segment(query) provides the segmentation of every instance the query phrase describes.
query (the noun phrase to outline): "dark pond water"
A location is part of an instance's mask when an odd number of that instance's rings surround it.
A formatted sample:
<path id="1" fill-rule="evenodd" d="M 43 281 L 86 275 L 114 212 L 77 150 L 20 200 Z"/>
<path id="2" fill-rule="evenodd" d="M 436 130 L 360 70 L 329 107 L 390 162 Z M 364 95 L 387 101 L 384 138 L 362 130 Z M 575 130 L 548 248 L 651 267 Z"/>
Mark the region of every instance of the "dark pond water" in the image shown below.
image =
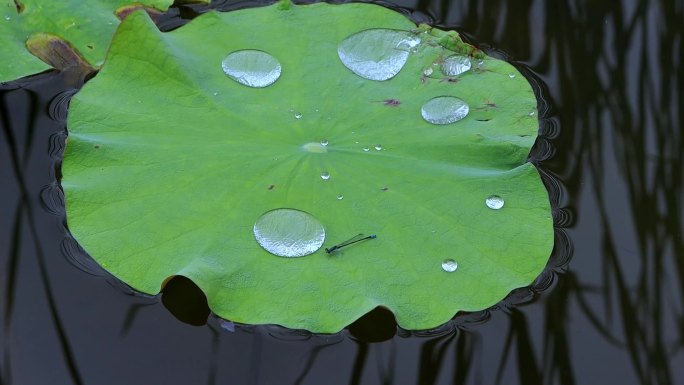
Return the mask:
<path id="1" fill-rule="evenodd" d="M 0 87 L 0 345 L 0 384 L 503 384 L 684 384 L 684 256 L 682 191 L 684 80 L 681 72 L 684 42 L 684 6 L 681 1 L 506 0 L 398 1 L 412 18 L 461 31 L 487 49 L 504 52 L 540 85 L 543 130 L 553 147 L 540 143 L 539 152 L 555 155 L 541 163 L 556 207 L 557 245 L 549 267 L 532 289 L 523 289 L 491 311 L 459 317 L 438 330 L 419 333 L 395 332 L 384 313 L 374 313 L 337 335 L 313 335 L 272 326 L 225 328 L 213 317 L 202 327 L 180 322 L 161 302 L 192 303 L 174 294 L 187 292 L 182 281 L 175 282 L 164 299 L 141 297 L 98 275 L 85 259 L 69 259 L 78 252 L 65 236 L 63 217 L 55 187 L 60 145 L 64 139 L 65 102 L 79 84 L 77 75 L 48 73 Z M 175 9 L 161 21 L 163 28 L 172 28 L 206 9 L 199 7 Z M 213 7 L 230 10 L 253 4 L 218 2 Z M 176 316 L 195 323 L 198 310 Z"/>

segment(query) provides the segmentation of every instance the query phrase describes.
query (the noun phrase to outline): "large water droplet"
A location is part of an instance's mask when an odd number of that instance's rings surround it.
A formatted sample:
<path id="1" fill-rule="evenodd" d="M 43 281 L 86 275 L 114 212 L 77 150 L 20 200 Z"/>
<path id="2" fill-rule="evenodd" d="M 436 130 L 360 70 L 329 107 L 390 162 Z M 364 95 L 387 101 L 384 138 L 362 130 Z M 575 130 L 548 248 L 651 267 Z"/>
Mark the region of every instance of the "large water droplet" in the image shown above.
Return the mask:
<path id="1" fill-rule="evenodd" d="M 241 50 L 230 53 L 222 62 L 223 71 L 231 78 L 241 84 L 252 87 L 261 88 L 271 85 L 281 76 L 281 66 L 277 59 L 265 52 L 256 50 Z"/>
<path id="2" fill-rule="evenodd" d="M 300 257 L 314 253 L 323 245 L 325 238 L 325 231 L 321 223 L 311 215 L 303 211 L 292 209 L 275 209 L 264 214 L 255 222 L 253 230 L 256 240 L 265 250 L 275 255 L 285 257 Z"/>
<path id="3" fill-rule="evenodd" d="M 504 199 L 497 195 L 492 195 L 485 199 L 486 206 L 492 209 L 497 210 L 501 209 L 504 205 Z"/>
<path id="4" fill-rule="evenodd" d="M 321 173 L 321 177 L 323 180 L 327 180 L 330 179 L 330 176 L 329 172 L 326 171 Z"/>
<path id="5" fill-rule="evenodd" d="M 441 266 L 444 271 L 449 272 L 453 272 L 457 270 L 458 266 L 457 262 L 455 260 L 451 259 L 446 259 L 442 262 Z"/>
<path id="6" fill-rule="evenodd" d="M 407 31 L 384 29 L 370 29 L 353 34 L 341 42 L 338 47 L 338 55 L 344 65 L 357 75 L 369 80 L 382 81 L 395 77 L 405 65 L 411 50 L 420 44 L 420 38 Z"/>
<path id="7" fill-rule="evenodd" d="M 443 125 L 444 124 L 449 124 L 460 120 L 466 117 L 469 111 L 469 105 L 459 98 L 448 96 L 442 96 L 431 99 L 422 106 L 421 112 L 424 119 L 430 123 Z"/>
<path id="8" fill-rule="evenodd" d="M 442 65 L 442 70 L 446 76 L 455 76 L 465 72 L 471 69 L 471 62 L 469 58 L 465 56 L 459 55 L 454 55 L 447 57 Z"/>

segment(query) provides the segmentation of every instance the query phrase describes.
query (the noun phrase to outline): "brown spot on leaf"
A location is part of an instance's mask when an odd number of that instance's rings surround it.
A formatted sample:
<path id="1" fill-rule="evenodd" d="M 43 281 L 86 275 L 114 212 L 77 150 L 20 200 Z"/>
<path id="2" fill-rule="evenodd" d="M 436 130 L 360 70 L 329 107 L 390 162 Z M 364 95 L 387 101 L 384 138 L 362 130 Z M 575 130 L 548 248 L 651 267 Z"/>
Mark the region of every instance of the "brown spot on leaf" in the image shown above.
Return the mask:
<path id="1" fill-rule="evenodd" d="M 14 0 L 14 2 L 17 12 L 20 14 L 24 11 L 25 7 L 23 3 L 22 2 L 18 0 Z"/>
<path id="2" fill-rule="evenodd" d="M 30 36 L 26 43 L 27 48 L 32 54 L 53 67 L 61 71 L 74 70 L 83 74 L 87 74 L 95 71 L 95 68 L 90 65 L 72 45 L 55 35 L 44 33 L 37 33 Z"/>
<path id="3" fill-rule="evenodd" d="M 126 17 L 134 12 L 139 10 L 143 10 L 147 12 L 151 19 L 156 23 L 159 19 L 162 14 L 159 10 L 138 4 L 134 5 L 129 5 L 123 6 L 117 9 L 115 13 L 118 18 L 123 21 Z"/>

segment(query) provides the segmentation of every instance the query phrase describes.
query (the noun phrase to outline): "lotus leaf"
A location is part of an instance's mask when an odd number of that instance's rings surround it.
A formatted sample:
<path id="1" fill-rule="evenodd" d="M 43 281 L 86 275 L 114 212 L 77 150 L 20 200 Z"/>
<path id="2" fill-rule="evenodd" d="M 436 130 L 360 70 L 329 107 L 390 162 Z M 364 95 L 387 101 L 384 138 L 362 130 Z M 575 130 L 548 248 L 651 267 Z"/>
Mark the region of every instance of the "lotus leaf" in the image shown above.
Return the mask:
<path id="1" fill-rule="evenodd" d="M 460 311 L 476 311 L 494 305 L 513 289 L 530 284 L 545 266 L 554 241 L 549 199 L 536 168 L 526 160 L 538 132 L 535 95 L 526 79 L 508 63 L 489 57 L 462 41 L 457 34 L 415 24 L 393 11 L 369 3 L 294 5 L 283 3 L 226 13 L 206 13 L 173 32 L 161 33 L 144 12 L 133 13 L 120 25 L 101 71 L 72 99 L 68 121 L 69 137 L 62 167 L 69 230 L 90 255 L 117 277 L 141 292 L 157 294 L 169 277 L 180 275 L 190 278 L 206 293 L 211 310 L 220 316 L 240 323 L 272 323 L 319 332 L 336 332 L 378 305 L 393 310 L 400 327 L 423 330 L 444 323 Z M 265 214 L 280 209 L 295 209 L 280 218 L 313 218 L 322 228 L 292 223 L 293 230 L 325 237 L 323 247 L 315 246 L 305 257 L 287 258 L 267 252 L 255 238 L 254 226 Z M 409 37 L 408 51 L 397 75 L 385 80 L 367 80 L 340 59 L 364 61 L 363 55 L 386 54 L 388 44 L 373 31 L 351 46 L 346 38 L 375 29 Z M 428 122 L 421 112 L 429 101 L 439 97 L 457 97 L 469 106 L 462 120 L 437 124 Z M 221 64 L 228 55 L 248 50 L 263 52 L 245 72 L 269 71 L 269 81 L 245 85 L 238 70 L 225 74 Z M 457 75 L 442 65 L 453 54 L 466 55 L 472 68 Z M 377 236 L 328 252 L 324 251 L 358 234 Z M 287 225 L 273 233 L 289 231 Z"/>
<path id="2" fill-rule="evenodd" d="M 0 82 L 5 82 L 44 71 L 53 67 L 60 69 L 60 61 L 75 50 L 86 61 L 82 64 L 97 67 L 102 64 L 111 39 L 119 23 L 116 12 L 127 5 L 148 7 L 160 10 L 166 10 L 174 0 L 90 0 L 86 2 L 79 0 L 0 0 L 0 36 L 4 37 L 0 50 Z M 73 59 L 69 64 L 73 65 Z"/>

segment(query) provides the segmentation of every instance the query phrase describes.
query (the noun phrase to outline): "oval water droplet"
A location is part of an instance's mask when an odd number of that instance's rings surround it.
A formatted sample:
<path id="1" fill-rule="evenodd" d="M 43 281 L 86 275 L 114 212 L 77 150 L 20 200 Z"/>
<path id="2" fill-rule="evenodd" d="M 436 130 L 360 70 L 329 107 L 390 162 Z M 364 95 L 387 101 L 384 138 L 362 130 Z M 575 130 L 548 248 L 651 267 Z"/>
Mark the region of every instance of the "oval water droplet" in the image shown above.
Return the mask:
<path id="1" fill-rule="evenodd" d="M 255 223 L 253 229 L 254 235 L 259 245 L 272 254 L 283 257 L 301 257 L 314 253 L 323 245 L 325 238 L 325 231 L 321 223 L 313 216 L 303 211 L 292 209 L 275 209 L 264 214 Z"/>
<path id="2" fill-rule="evenodd" d="M 336 198 L 338 199 L 336 200 L 342 200 L 344 198 L 343 194 L 338 194 Z"/>
<path id="3" fill-rule="evenodd" d="M 487 207 L 491 209 L 497 210 L 501 209 L 504 205 L 504 199 L 497 195 L 493 195 L 486 198 L 485 202 Z"/>
<path id="4" fill-rule="evenodd" d="M 442 70 L 445 75 L 450 76 L 454 76 L 459 75 L 471 69 L 471 63 L 470 59 L 466 56 L 458 55 L 452 55 L 445 59 L 442 65 Z"/>
<path id="5" fill-rule="evenodd" d="M 366 146 L 361 149 L 365 152 L 367 152 L 371 149 L 367 146 Z"/>
<path id="6" fill-rule="evenodd" d="M 324 140 L 321 140 L 320 144 L 323 146 L 327 146 L 329 143 L 330 142 L 326 139 L 322 139 Z"/>
<path id="7" fill-rule="evenodd" d="M 421 41 L 417 36 L 407 31 L 384 29 L 370 29 L 353 34 L 341 42 L 338 47 L 338 55 L 343 64 L 357 75 L 369 80 L 382 81 L 390 79 L 399 73 L 406 63 L 411 50 L 416 48 Z"/>
<path id="8" fill-rule="evenodd" d="M 469 105 L 459 98 L 448 96 L 442 96 L 431 99 L 423 105 L 421 110 L 422 116 L 425 120 L 431 123 L 440 125 L 449 124 L 461 120 L 466 117 L 469 111 Z"/>
<path id="9" fill-rule="evenodd" d="M 321 177 L 323 180 L 327 180 L 330 179 L 330 176 L 329 172 L 326 171 L 321 173 Z"/>
<path id="10" fill-rule="evenodd" d="M 382 146 L 379 144 L 378 144 L 374 146 L 375 150 L 380 151 L 382 150 Z"/>
<path id="11" fill-rule="evenodd" d="M 296 118 L 294 119 L 301 119 L 303 115 L 299 112 L 295 113 L 294 117 Z"/>
<path id="12" fill-rule="evenodd" d="M 271 55 L 265 52 L 256 50 L 241 50 L 230 53 L 222 62 L 222 66 L 224 73 L 234 80 L 241 84 L 251 87 L 258 88 L 266 87 L 274 83 L 281 75 L 281 66 L 277 59 Z"/>
<path id="13" fill-rule="evenodd" d="M 508 78 L 515 78 L 516 75 L 514 73 L 510 73 L 508 76 L 510 77 Z"/>
<path id="14" fill-rule="evenodd" d="M 453 272 L 457 270 L 458 266 L 457 262 L 455 260 L 451 259 L 446 259 L 442 262 L 441 266 L 444 271 L 449 272 Z"/>

